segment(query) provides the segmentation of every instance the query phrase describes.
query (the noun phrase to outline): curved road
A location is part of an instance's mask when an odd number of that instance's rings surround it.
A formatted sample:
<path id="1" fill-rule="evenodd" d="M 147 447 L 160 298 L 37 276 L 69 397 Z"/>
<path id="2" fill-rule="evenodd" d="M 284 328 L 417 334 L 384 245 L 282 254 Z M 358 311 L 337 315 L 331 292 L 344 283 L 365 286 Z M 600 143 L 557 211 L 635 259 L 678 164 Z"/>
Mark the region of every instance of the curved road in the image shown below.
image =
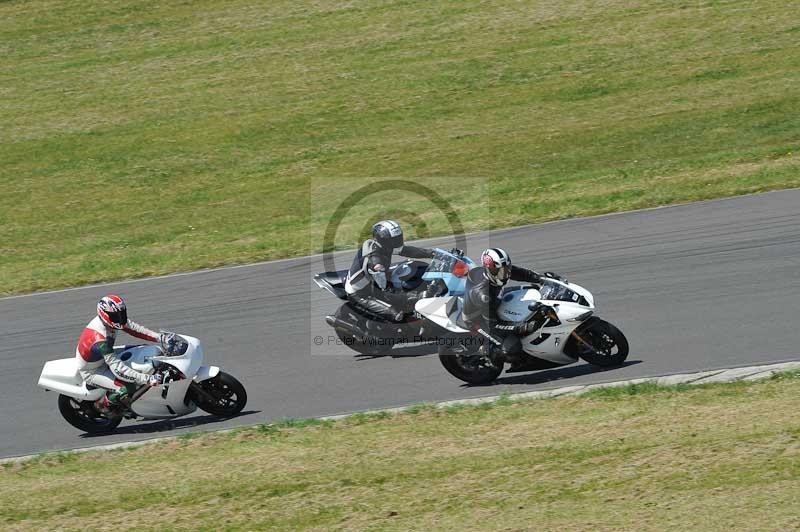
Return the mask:
<path id="1" fill-rule="evenodd" d="M 318 416 L 415 403 L 699 370 L 788 360 L 799 358 L 797 309 L 800 292 L 800 189 L 539 225 L 470 236 L 468 253 L 474 257 L 487 245 L 507 247 L 517 263 L 564 274 L 595 293 L 600 315 L 620 326 L 631 342 L 630 365 L 601 373 L 584 364 L 527 374 L 503 375 L 495 386 L 468 387 L 446 374 L 429 346 L 396 348 L 391 357 L 357 358 L 343 346 L 315 347 L 313 337 L 331 335 L 322 317 L 336 309 L 337 301 L 311 283 L 311 275 L 321 269 L 319 258 L 304 258 L 26 296 L 0 299 L 0 457 L 150 438 L 181 431 L 211 430 L 278 419 Z M 92 315 L 97 298 L 112 290 L 127 298 L 133 319 L 151 327 L 176 330 L 205 340 L 207 362 L 221 366 L 243 380 L 251 397 L 244 416 L 224 422 L 201 414 L 171 422 L 125 422 L 114 436 L 84 437 L 61 419 L 56 407 L 56 395 L 35 387 L 44 361 L 73 355 L 78 334 Z M 351 254 L 336 255 L 340 267 L 348 266 Z M 452 243 L 441 239 L 433 242 L 449 247 Z"/>

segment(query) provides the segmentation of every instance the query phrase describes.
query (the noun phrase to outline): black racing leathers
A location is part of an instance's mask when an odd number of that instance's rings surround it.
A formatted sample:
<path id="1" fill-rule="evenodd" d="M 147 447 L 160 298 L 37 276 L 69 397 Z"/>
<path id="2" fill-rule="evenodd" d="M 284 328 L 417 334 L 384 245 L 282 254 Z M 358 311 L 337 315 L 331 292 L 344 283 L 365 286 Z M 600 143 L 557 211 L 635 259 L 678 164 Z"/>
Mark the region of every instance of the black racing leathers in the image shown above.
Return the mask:
<path id="1" fill-rule="evenodd" d="M 405 313 L 408 309 L 410 299 L 407 294 L 393 292 L 389 290 L 390 286 L 389 272 L 393 249 L 383 248 L 377 241 L 369 239 L 365 242 L 356 255 L 350 270 L 345 284 L 345 288 L 349 298 L 355 304 L 391 321 L 401 322 Z M 398 255 L 409 258 L 432 258 L 434 254 L 433 249 L 405 245 L 397 251 Z"/>
<path id="2" fill-rule="evenodd" d="M 470 325 L 477 324 L 484 333 L 491 336 L 490 340 L 496 345 L 509 345 L 514 342 L 504 342 L 510 335 L 523 336 L 532 332 L 529 321 L 511 322 L 499 319 L 497 311 L 500 301 L 499 297 L 502 288 L 490 283 L 484 274 L 484 267 L 479 267 L 471 270 L 467 279 L 462 316 L 465 322 Z M 543 277 L 534 271 L 512 265 L 510 275 L 511 280 L 536 284 L 541 284 Z"/>

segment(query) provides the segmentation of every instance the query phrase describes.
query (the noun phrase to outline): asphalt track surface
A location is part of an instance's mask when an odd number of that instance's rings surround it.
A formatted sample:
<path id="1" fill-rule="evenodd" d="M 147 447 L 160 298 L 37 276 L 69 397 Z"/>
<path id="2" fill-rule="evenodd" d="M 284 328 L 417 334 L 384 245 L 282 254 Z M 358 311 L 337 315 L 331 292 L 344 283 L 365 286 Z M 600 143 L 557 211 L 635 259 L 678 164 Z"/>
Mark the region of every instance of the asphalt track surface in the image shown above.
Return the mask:
<path id="1" fill-rule="evenodd" d="M 800 359 L 797 312 L 800 290 L 800 189 L 749 196 L 517 228 L 468 237 L 468 252 L 473 258 L 487 245 L 507 247 L 517 264 L 559 272 L 594 292 L 599 315 L 619 326 L 629 338 L 631 350 L 627 366 L 602 372 L 584 363 L 545 371 L 502 375 L 495 385 L 469 387 L 445 373 L 431 346 L 395 347 L 390 356 L 374 358 L 355 356 L 345 346 L 313 344 L 318 335 L 327 344 L 331 333 L 323 317 L 337 308 L 338 301 L 314 285 L 310 278 L 322 268 L 318 256 L 26 296 L 0 299 L 0 457 L 153 438 L 186 431 L 213 430 L 286 418 L 304 418 L 431 401 L 473 397 L 709 369 Z M 125 421 L 113 435 L 88 437 L 65 423 L 57 412 L 56 395 L 35 386 L 44 361 L 72 356 L 79 333 L 92 316 L 97 298 L 112 290 L 126 297 L 132 318 L 150 327 L 173 330 L 201 338 L 206 346 L 206 363 L 218 365 L 243 380 L 250 398 L 243 416 L 223 421 L 201 413 L 169 422 Z M 337 254 L 337 264 L 344 269 L 353 253 Z M 444 247 L 453 244 L 447 239 L 438 241 Z"/>

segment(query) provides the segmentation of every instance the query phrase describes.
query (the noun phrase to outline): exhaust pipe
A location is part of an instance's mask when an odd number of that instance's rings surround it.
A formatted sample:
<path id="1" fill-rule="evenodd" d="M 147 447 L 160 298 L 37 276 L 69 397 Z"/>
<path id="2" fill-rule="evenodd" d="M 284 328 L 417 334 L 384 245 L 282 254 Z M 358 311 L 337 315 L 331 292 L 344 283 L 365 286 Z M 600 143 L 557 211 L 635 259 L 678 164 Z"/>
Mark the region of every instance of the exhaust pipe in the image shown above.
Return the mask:
<path id="1" fill-rule="evenodd" d="M 336 328 L 341 328 L 352 332 L 354 327 L 350 324 L 331 315 L 325 317 L 326 323 L 330 326 Z"/>
<path id="2" fill-rule="evenodd" d="M 365 331 L 361 330 L 358 326 L 329 315 L 325 319 L 326 323 L 335 329 L 343 330 L 353 335 L 357 341 L 367 342 L 370 335 Z"/>

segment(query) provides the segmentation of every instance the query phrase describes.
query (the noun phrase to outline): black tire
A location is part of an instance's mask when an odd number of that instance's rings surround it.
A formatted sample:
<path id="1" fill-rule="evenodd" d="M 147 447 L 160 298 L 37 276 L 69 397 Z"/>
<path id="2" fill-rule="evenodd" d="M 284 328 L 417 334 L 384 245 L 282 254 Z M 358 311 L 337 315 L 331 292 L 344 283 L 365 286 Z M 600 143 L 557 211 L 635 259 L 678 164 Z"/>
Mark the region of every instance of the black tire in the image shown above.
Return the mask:
<path id="1" fill-rule="evenodd" d="M 354 335 L 337 328 L 335 329 L 337 336 L 344 345 L 362 355 L 376 356 L 384 353 L 386 349 L 386 346 L 382 346 L 376 339 L 364 341 L 356 338 Z"/>
<path id="2" fill-rule="evenodd" d="M 604 367 L 612 367 L 621 365 L 627 358 L 629 351 L 629 344 L 623 333 L 615 326 L 605 321 L 598 319 L 590 324 L 587 328 L 579 332 L 580 336 L 593 347 L 594 352 L 578 342 L 577 348 L 580 358 L 593 365 Z"/>
<path id="3" fill-rule="evenodd" d="M 207 393 L 215 398 L 214 402 L 208 401 L 197 393 L 196 402 L 197 406 L 202 410 L 210 414 L 222 417 L 231 417 L 241 413 L 247 402 L 247 394 L 243 385 L 233 376 L 224 372 L 220 372 L 216 377 L 202 381 L 198 385 Z"/>
<path id="4" fill-rule="evenodd" d="M 439 359 L 443 367 L 452 375 L 460 380 L 468 383 L 477 385 L 490 383 L 496 380 L 503 370 L 503 363 L 498 366 L 474 352 L 463 354 L 456 354 L 447 346 L 439 345 Z"/>
<path id="5" fill-rule="evenodd" d="M 60 394 L 58 398 L 58 404 L 59 410 L 63 418 L 74 427 L 89 434 L 97 434 L 111 432 L 121 423 L 122 417 L 107 418 L 101 415 L 94 406 L 93 401 L 79 401 L 66 395 Z"/>

